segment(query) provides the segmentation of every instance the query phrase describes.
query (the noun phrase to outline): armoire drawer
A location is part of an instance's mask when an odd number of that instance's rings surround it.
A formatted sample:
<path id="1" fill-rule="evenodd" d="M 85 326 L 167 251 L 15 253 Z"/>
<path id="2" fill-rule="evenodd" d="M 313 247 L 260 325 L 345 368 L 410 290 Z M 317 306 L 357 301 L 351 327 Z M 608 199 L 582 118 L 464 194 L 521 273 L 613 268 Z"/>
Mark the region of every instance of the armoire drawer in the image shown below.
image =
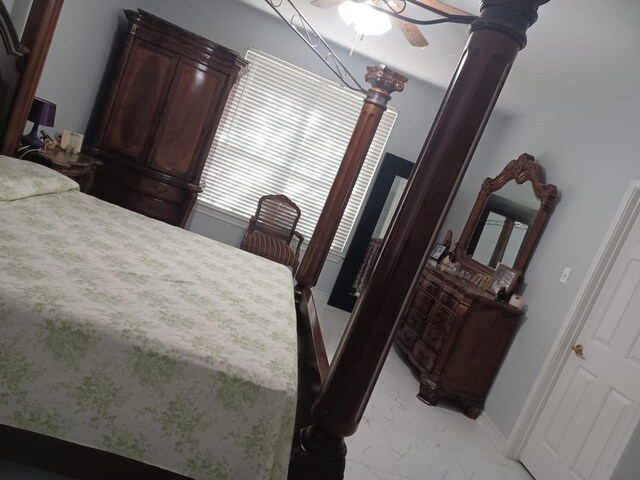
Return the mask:
<path id="1" fill-rule="evenodd" d="M 175 204 L 165 202 L 156 198 L 151 197 L 141 193 L 132 191 L 128 191 L 123 193 L 121 197 L 124 202 L 124 206 L 135 212 L 172 224 L 177 224 L 182 212 L 180 206 Z"/>
<path id="2" fill-rule="evenodd" d="M 412 352 L 414 360 L 418 363 L 423 370 L 427 372 L 431 372 L 434 368 L 438 358 L 438 353 L 429 347 L 423 342 L 421 340 L 417 340 L 413 348 Z"/>
<path id="3" fill-rule="evenodd" d="M 151 196 L 172 203 L 181 203 L 185 198 L 185 191 L 181 189 L 157 181 L 146 177 L 136 175 L 132 175 L 128 177 L 123 177 L 121 180 L 127 187 L 149 196 Z"/>

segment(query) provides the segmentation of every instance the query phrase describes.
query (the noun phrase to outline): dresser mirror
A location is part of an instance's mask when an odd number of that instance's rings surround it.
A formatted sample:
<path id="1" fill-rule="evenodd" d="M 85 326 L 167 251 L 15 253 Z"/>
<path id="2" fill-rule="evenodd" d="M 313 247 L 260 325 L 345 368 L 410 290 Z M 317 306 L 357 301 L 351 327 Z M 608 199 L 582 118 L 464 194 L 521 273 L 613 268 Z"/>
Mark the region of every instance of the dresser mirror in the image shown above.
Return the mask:
<path id="1" fill-rule="evenodd" d="M 456 247 L 456 257 L 463 269 L 471 272 L 492 275 L 496 267 L 501 264 L 523 273 L 542 232 L 544 225 L 557 196 L 557 187 L 545 184 L 542 170 L 532 155 L 522 154 L 518 159 L 510 162 L 497 177 L 485 179 L 473 208 Z"/>

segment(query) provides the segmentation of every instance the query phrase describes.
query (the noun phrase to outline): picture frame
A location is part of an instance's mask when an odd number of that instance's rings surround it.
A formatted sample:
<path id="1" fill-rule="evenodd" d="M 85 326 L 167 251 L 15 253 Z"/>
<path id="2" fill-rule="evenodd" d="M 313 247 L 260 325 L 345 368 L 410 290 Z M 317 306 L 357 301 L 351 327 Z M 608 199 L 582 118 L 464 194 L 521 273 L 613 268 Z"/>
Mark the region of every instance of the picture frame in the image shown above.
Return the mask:
<path id="1" fill-rule="evenodd" d="M 83 141 L 84 137 L 82 134 L 68 130 L 69 129 L 63 129 L 60 141 L 60 147 L 61 149 L 73 154 L 79 154 L 82 148 Z"/>
<path id="2" fill-rule="evenodd" d="M 433 248 L 430 254 L 429 258 L 438 262 L 442 260 L 447 252 L 447 249 L 443 244 L 437 243 Z"/>
<path id="3" fill-rule="evenodd" d="M 512 292 L 515 287 L 520 276 L 520 272 L 508 267 L 503 264 L 499 263 L 488 285 L 487 290 L 495 295 L 503 287 L 505 288 L 508 294 Z"/>

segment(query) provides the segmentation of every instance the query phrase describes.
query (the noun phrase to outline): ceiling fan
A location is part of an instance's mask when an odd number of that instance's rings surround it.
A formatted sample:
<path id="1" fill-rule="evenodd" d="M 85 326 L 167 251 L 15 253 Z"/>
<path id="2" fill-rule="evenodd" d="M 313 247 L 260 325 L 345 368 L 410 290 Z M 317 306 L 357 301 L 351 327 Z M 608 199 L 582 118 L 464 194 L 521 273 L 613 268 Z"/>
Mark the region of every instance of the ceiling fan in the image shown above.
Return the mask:
<path id="1" fill-rule="evenodd" d="M 404 20 L 398 17 L 403 17 L 408 18 L 406 11 L 406 7 L 409 3 L 438 14 L 448 17 L 457 17 L 472 18 L 472 14 L 436 0 L 414 0 L 409 2 L 405 0 L 353 0 L 357 3 L 361 3 L 374 7 L 375 10 L 386 10 L 396 15 L 391 15 L 391 20 L 401 31 L 407 40 L 412 46 L 419 47 L 426 47 L 429 43 L 414 23 Z M 324 8 L 336 7 L 348 2 L 348 0 L 312 0 L 310 3 L 317 7 Z"/>

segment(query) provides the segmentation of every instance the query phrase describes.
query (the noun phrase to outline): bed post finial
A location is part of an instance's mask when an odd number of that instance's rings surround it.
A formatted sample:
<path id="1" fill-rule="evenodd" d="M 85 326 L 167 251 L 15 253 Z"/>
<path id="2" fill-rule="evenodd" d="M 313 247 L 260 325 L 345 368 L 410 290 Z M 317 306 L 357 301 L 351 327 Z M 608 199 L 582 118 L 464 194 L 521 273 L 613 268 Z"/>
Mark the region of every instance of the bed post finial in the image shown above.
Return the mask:
<path id="1" fill-rule="evenodd" d="M 470 37 L 444 99 L 413 170 L 399 209 L 387 234 L 365 291 L 361 294 L 313 407 L 313 426 L 304 429 L 300 437 L 301 448 L 294 452 L 289 480 L 306 479 L 341 480 L 344 474 L 337 456 L 341 442 L 356 431 L 394 338 L 406 297 L 419 277 L 429 251 L 450 203 L 462 179 L 517 54 L 526 45 L 526 30 L 537 20 L 537 9 L 545 0 L 481 0 L 481 16 L 470 26 Z M 296 471 L 302 471 L 299 462 L 308 466 L 305 476 L 295 476 Z"/>
<path id="2" fill-rule="evenodd" d="M 383 65 L 368 67 L 365 79 L 371 86 L 332 186 L 296 276 L 297 285 L 301 288 L 310 288 L 316 285 L 353 188 L 380 121 L 393 92 L 401 92 L 408 79 Z"/>

